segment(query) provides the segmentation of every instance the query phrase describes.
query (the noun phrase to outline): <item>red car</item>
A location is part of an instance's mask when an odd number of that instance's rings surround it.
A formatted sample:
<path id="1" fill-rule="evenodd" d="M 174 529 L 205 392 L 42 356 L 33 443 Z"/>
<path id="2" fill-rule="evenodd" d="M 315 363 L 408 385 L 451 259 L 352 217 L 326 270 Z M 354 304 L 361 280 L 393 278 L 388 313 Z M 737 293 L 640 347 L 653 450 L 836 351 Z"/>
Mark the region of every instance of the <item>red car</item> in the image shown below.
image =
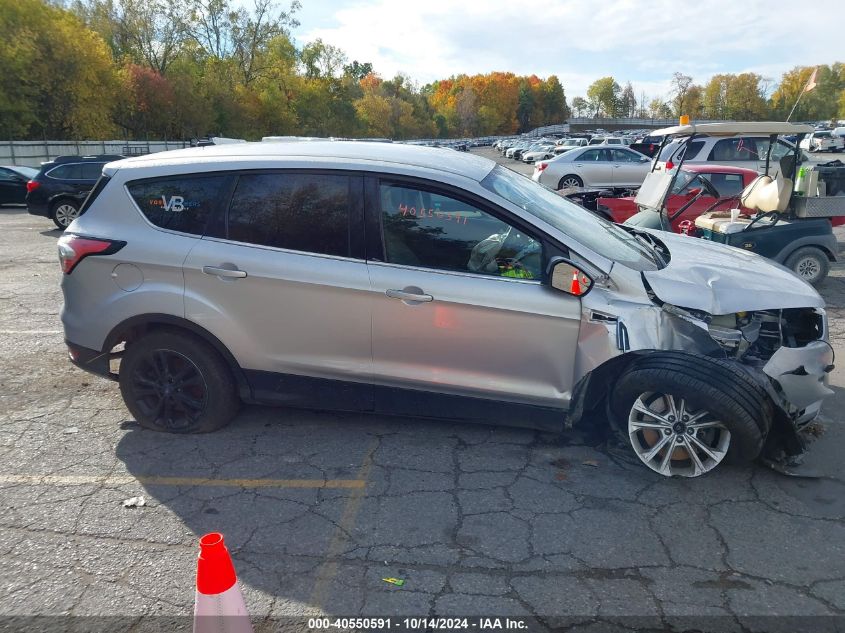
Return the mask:
<path id="1" fill-rule="evenodd" d="M 721 199 L 737 195 L 760 174 L 755 171 L 743 168 L 706 164 L 683 165 L 667 201 L 667 209 L 670 217 L 697 194 L 702 187 L 700 179 L 705 178 L 719 193 Z M 614 222 L 621 223 L 640 211 L 633 196 L 620 198 L 598 198 L 597 203 L 605 207 L 610 214 Z M 695 219 L 714 205 L 716 199 L 707 193 L 705 188 L 705 192 L 680 215 L 671 221 L 673 232 L 680 232 L 680 223 L 686 219 L 694 223 Z M 726 210 L 738 206 L 738 200 L 725 201 L 713 210 Z M 740 206 L 744 214 L 749 212 Z"/>

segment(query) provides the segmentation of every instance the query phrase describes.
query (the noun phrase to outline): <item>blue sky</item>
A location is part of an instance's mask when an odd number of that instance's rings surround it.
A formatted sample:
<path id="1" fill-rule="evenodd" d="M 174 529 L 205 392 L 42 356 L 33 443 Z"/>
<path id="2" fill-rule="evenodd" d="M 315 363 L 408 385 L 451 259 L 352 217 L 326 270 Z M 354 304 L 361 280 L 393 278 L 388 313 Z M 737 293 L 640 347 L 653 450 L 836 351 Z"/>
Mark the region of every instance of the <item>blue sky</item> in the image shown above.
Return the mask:
<path id="1" fill-rule="evenodd" d="M 716 73 L 756 72 L 777 82 L 782 72 L 795 66 L 845 61 L 845 38 L 842 33 L 845 4 L 840 0 L 816 0 L 809 2 L 778 0 L 600 0 L 302 0 L 303 8 L 297 15 L 301 25 L 292 33 L 300 44 L 317 38 L 344 49 L 350 60 L 369 61 L 384 78 L 402 71 L 420 84 L 459 73 L 475 74 L 499 70 L 544 77 L 555 73 L 563 83 L 568 99 L 584 94 L 588 85 L 599 77 L 611 75 L 621 84 L 631 80 L 639 96 L 668 97 L 671 73 L 678 70 L 703 83 Z"/>

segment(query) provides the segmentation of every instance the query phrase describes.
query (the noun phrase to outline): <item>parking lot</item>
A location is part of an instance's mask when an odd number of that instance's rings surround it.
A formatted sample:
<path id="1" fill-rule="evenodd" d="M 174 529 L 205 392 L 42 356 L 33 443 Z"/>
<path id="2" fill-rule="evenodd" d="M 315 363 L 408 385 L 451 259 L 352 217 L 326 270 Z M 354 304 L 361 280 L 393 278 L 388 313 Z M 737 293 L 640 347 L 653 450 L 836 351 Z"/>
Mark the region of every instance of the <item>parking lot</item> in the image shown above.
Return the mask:
<path id="1" fill-rule="evenodd" d="M 826 404 L 807 463 L 822 476 L 815 479 L 788 478 L 760 465 L 727 467 L 697 480 L 663 479 L 591 433 L 573 432 L 561 437 L 526 430 L 275 408 L 246 407 L 232 425 L 211 435 L 175 436 L 141 430 L 125 410 L 116 384 L 76 370 L 67 362 L 59 317 L 62 302 L 55 243 L 58 236 L 49 220 L 29 216 L 23 208 L 0 208 L 0 351 L 0 450 L 3 456 L 0 472 L 0 616 L 112 616 L 116 619 L 85 620 L 87 628 L 135 629 L 142 615 L 170 630 L 191 627 L 198 536 L 213 530 L 225 533 L 250 613 L 262 631 L 301 615 L 526 616 L 537 631 L 564 624 L 591 631 L 644 629 L 752 631 L 840 630 L 845 624 L 845 505 L 845 371 L 832 373 L 833 398 Z M 828 304 L 834 348 L 845 354 L 845 266 L 836 265 L 820 289 Z M 57 617 L 38 621 L 69 629 L 69 619 Z M 144 496 L 143 507 L 122 507 L 125 499 Z M 0 630 L 25 627 L 0 618 Z M 400 587 L 383 578 L 403 579 Z"/>
<path id="2" fill-rule="evenodd" d="M 488 158 L 530 177 L 534 171 L 534 165 L 526 163 L 520 160 L 515 160 L 503 157 L 499 152 L 491 147 L 479 147 L 472 150 L 473 152 Z M 812 153 L 806 154 L 810 163 L 824 163 L 835 160 L 839 160 L 845 162 L 845 153 L 834 153 L 827 152 L 823 153 Z"/>

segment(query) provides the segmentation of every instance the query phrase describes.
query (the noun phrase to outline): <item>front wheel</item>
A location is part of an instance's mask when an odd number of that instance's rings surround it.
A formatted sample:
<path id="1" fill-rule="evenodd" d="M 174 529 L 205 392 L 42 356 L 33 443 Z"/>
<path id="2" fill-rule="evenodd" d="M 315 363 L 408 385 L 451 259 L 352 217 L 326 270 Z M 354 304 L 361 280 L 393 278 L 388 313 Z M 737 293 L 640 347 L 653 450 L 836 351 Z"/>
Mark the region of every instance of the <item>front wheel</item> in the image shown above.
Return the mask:
<path id="1" fill-rule="evenodd" d="M 230 369 L 218 353 L 201 339 L 187 332 L 163 330 L 146 335 L 128 345 L 119 370 L 119 384 L 125 404 L 140 425 L 152 430 L 176 433 L 197 433 L 214 431 L 226 425 L 237 412 L 239 401 Z"/>
<path id="2" fill-rule="evenodd" d="M 563 177 L 559 182 L 558 189 L 562 189 L 576 187 L 583 187 L 583 180 L 576 175 L 571 174 Z"/>
<path id="3" fill-rule="evenodd" d="M 68 200 L 61 200 L 53 205 L 51 215 L 52 219 L 58 228 L 63 230 L 67 228 L 71 222 L 79 216 L 79 205 L 75 202 Z"/>
<path id="4" fill-rule="evenodd" d="M 789 256 L 785 262 L 785 266 L 791 270 L 802 279 L 811 284 L 816 284 L 821 282 L 827 275 L 829 271 L 829 261 L 826 254 L 816 247 L 805 247 L 799 249 Z"/>
<path id="5" fill-rule="evenodd" d="M 639 460 L 653 471 L 665 476 L 697 477 L 712 471 L 724 461 L 736 463 L 755 459 L 761 451 L 769 424 L 763 412 L 767 410 L 763 394 L 747 375 L 727 362 L 678 352 L 657 352 L 641 358 L 620 378 L 612 393 L 612 408 L 619 428 Z"/>

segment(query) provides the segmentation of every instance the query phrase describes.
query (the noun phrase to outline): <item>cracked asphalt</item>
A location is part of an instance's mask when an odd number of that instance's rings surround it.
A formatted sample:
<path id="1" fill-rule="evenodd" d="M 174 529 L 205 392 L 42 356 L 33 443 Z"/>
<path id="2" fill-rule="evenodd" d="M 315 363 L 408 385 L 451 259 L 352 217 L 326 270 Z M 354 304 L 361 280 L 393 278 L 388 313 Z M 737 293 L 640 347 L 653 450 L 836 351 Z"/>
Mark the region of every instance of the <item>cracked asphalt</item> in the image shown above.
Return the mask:
<path id="1" fill-rule="evenodd" d="M 825 475 L 817 479 L 791 479 L 758 465 L 726 467 L 697 480 L 666 480 L 609 447 L 596 434 L 573 432 L 561 437 L 527 430 L 248 406 L 228 428 L 210 435 L 180 437 L 141 430 L 124 408 L 116 384 L 73 368 L 67 361 L 58 314 L 61 304 L 55 243 L 58 233 L 20 208 L 3 208 L 0 219 L 0 467 L 0 631 L 20 628 L 9 616 L 54 616 L 28 622 L 27 629 L 70 628 L 68 616 L 121 616 L 108 625 L 120 630 L 141 630 L 151 622 L 167 622 L 166 631 L 190 628 L 198 536 L 210 531 L 223 531 L 233 556 L 248 608 L 258 630 L 270 630 L 289 617 L 324 613 L 339 616 L 530 616 L 531 627 L 599 631 L 631 630 L 816 631 L 845 629 L 845 476 L 841 465 L 845 447 L 845 400 L 841 368 L 831 376 L 835 395 L 827 404 L 807 463 Z M 834 346 L 840 354 L 845 346 L 845 267 L 837 266 L 821 290 L 829 304 Z M 123 508 L 123 499 L 144 495 L 145 507 Z M 401 588 L 381 580 L 389 576 L 406 580 Z"/>

